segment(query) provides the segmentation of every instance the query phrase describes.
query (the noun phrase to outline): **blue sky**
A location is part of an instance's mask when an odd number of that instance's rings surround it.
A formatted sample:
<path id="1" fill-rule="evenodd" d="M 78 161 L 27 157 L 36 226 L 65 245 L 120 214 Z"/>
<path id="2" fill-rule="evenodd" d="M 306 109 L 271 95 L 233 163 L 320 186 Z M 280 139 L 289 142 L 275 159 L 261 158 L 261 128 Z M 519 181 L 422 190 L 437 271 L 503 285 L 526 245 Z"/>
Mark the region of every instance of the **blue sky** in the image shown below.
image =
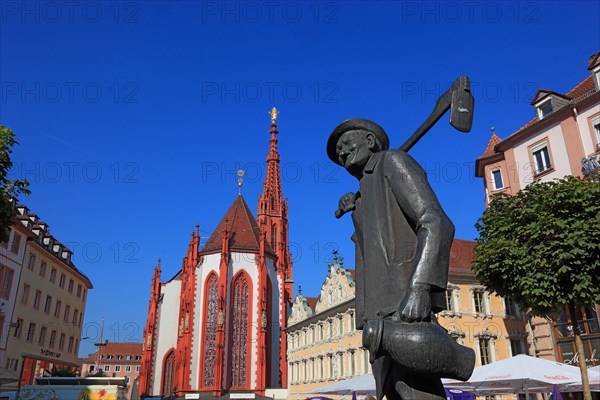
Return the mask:
<path id="1" fill-rule="evenodd" d="M 538 86 L 564 93 L 587 76 L 587 58 L 600 49 L 599 2 L 493 2 L 386 2 L 338 1 L 302 2 L 141 1 L 39 2 L 5 1 L 0 4 L 0 122 L 14 130 L 20 143 L 14 150 L 12 177 L 30 179 L 32 195 L 23 201 L 49 224 L 52 234 L 75 250 L 74 263 L 91 278 L 95 288 L 89 294 L 83 334 L 92 338 L 82 342 L 80 354 L 92 352 L 102 318 L 106 319 L 105 337 L 112 341 L 140 341 L 146 320 L 151 275 L 157 259 L 162 257 L 164 281 L 177 273 L 196 222 L 205 241 L 236 196 L 235 170 L 242 167 L 248 171 L 242 194 L 253 210 L 262 187 L 268 143 L 269 109 L 278 107 L 284 195 L 289 198 L 291 248 L 294 261 L 294 280 L 308 297 L 317 295 L 334 248 L 344 254 L 346 266 L 353 267 L 350 218 L 334 219 L 333 212 L 341 195 L 358 187 L 356 181 L 327 160 L 324 142 L 337 123 L 352 117 L 365 117 L 380 123 L 390 135 L 392 147 L 399 147 L 429 114 L 438 96 L 462 73 L 470 76 L 476 103 L 473 131 L 467 135 L 451 129 L 446 116 L 410 152 L 424 166 L 445 210 L 456 224 L 456 238 L 474 239 L 477 235 L 474 225 L 484 208 L 483 182 L 474 176 L 474 159 L 484 151 L 492 125 L 503 139 L 534 116 L 530 102 Z"/>

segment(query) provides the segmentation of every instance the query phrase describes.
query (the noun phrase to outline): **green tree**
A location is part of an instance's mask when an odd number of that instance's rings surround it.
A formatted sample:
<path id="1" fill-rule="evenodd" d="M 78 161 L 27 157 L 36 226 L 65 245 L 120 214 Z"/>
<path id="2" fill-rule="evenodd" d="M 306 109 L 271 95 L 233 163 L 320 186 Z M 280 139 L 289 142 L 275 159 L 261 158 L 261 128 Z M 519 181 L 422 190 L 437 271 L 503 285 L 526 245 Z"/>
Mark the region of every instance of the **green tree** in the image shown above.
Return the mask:
<path id="1" fill-rule="evenodd" d="M 585 179 L 569 176 L 562 179 L 529 185 L 514 196 L 499 194 L 492 197 L 489 207 L 476 224 L 480 237 L 477 242 L 473 269 L 482 283 L 500 295 L 512 297 L 524 310 L 528 310 L 533 315 L 552 315 L 565 307 L 569 308 L 584 388 L 584 399 L 591 399 L 587 377 L 586 363 L 575 310 L 580 305 L 594 305 L 600 303 L 600 183 L 597 176 Z"/>
<path id="2" fill-rule="evenodd" d="M 28 195 L 30 194 L 28 180 L 13 180 L 8 177 L 8 172 L 13 166 L 10 156 L 14 145 L 18 143 L 15 139 L 15 135 L 12 130 L 0 124 L 0 242 L 5 242 L 9 240 L 8 229 L 13 224 L 14 210 L 14 203 L 12 199 L 17 197 L 21 193 Z"/>

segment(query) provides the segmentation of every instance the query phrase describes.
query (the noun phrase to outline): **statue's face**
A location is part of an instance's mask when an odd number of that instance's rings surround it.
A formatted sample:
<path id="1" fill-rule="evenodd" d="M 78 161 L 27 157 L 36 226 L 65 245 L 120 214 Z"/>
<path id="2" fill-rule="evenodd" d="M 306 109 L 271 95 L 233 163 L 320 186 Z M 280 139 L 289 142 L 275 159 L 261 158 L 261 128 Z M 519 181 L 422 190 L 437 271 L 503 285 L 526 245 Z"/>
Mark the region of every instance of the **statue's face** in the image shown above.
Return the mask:
<path id="1" fill-rule="evenodd" d="M 338 140 L 336 148 L 336 155 L 337 153 L 339 163 L 352 175 L 360 179 L 362 176 L 363 170 L 372 154 L 371 148 L 373 139 L 372 135 L 362 131 L 346 131 Z"/>

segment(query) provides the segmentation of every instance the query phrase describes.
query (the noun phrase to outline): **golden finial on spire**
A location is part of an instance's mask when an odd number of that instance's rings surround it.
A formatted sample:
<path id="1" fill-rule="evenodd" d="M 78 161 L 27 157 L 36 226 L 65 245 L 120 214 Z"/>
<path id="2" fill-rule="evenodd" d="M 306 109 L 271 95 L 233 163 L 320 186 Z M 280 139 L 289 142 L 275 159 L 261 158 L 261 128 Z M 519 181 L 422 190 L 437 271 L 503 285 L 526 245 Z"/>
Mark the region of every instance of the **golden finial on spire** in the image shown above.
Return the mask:
<path id="1" fill-rule="evenodd" d="M 274 106 L 270 112 L 272 125 L 276 123 L 277 116 L 279 113 L 279 112 Z"/>

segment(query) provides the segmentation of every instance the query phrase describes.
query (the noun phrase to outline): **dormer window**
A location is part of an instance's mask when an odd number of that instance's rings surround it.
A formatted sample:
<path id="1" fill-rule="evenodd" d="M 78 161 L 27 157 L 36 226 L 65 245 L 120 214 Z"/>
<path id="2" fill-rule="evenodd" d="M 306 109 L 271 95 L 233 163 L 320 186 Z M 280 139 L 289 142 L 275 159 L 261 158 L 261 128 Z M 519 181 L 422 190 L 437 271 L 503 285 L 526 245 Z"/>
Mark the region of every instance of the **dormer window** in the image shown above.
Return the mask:
<path id="1" fill-rule="evenodd" d="M 549 99 L 537 106 L 538 119 L 542 119 L 546 117 L 551 114 L 554 110 L 550 99 Z"/>

